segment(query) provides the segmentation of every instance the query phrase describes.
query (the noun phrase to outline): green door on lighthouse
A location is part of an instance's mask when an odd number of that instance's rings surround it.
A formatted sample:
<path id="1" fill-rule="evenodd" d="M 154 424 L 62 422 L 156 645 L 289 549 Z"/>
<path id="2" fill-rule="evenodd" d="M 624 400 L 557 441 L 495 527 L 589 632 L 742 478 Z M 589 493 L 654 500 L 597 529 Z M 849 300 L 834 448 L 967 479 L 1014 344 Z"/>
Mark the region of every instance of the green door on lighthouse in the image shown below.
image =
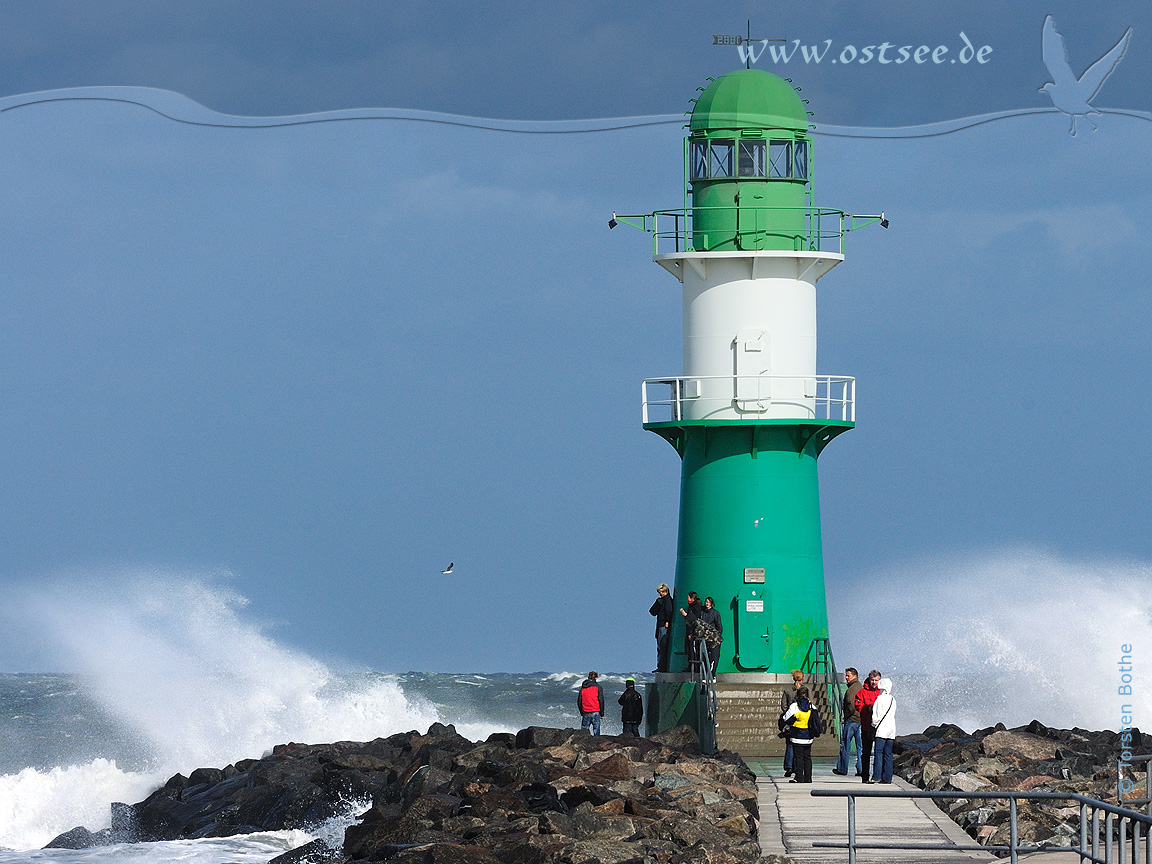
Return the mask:
<path id="1" fill-rule="evenodd" d="M 771 629 L 772 608 L 770 596 L 763 584 L 746 584 L 735 598 L 733 610 L 735 653 L 732 664 L 740 671 L 763 671 L 768 669 L 772 660 Z M 746 568 L 745 579 L 763 577 L 763 568 Z"/>

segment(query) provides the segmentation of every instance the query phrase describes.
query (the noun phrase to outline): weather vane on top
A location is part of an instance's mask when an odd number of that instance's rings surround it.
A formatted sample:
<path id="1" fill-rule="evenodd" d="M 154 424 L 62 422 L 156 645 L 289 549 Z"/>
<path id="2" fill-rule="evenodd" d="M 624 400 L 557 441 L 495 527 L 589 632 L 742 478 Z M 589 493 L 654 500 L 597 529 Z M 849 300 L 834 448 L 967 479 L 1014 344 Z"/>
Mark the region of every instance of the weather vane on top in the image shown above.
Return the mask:
<path id="1" fill-rule="evenodd" d="M 745 62 L 747 68 L 757 61 L 767 47 L 769 42 L 787 42 L 785 38 L 767 38 L 751 39 L 750 34 L 750 20 L 747 20 L 746 36 L 734 35 L 724 35 L 714 34 L 714 45 L 736 46 L 741 60 Z M 758 54 L 752 46 L 753 42 L 761 45 Z M 747 44 L 748 48 L 743 47 Z"/>

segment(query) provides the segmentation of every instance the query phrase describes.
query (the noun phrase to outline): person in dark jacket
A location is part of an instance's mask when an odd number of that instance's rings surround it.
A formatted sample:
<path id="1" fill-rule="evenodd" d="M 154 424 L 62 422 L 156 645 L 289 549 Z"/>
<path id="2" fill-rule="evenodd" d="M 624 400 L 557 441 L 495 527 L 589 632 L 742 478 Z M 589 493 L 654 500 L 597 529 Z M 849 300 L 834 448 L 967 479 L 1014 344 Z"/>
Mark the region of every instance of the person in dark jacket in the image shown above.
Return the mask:
<path id="1" fill-rule="evenodd" d="M 842 723 L 840 748 L 837 766 L 832 772 L 838 775 L 847 776 L 851 754 L 851 744 L 855 742 L 856 756 L 856 776 L 862 776 L 862 746 L 860 713 L 855 704 L 855 698 L 862 686 L 856 668 L 848 667 L 845 671 L 846 688 L 842 704 Z"/>
<path id="2" fill-rule="evenodd" d="M 643 699 L 640 693 L 636 690 L 634 678 L 630 677 L 625 680 L 626 689 L 617 702 L 621 705 L 621 717 L 624 736 L 639 737 L 639 725 L 643 718 Z"/>
<path id="3" fill-rule="evenodd" d="M 658 597 L 650 608 L 650 614 L 656 617 L 656 630 L 655 635 L 658 651 L 658 661 L 657 668 L 653 671 L 662 672 L 667 671 L 671 629 L 674 611 L 674 604 L 667 584 L 661 583 L 657 589 Z"/>
<path id="4" fill-rule="evenodd" d="M 698 618 L 698 625 L 707 625 L 716 631 L 715 635 L 721 641 L 714 641 L 706 640 L 709 660 L 711 671 L 715 673 L 720 653 L 720 646 L 722 641 L 723 629 L 720 613 L 715 608 L 713 597 L 706 597 L 704 601 L 704 607 Z"/>
<path id="5" fill-rule="evenodd" d="M 780 713 L 784 715 L 796 701 L 799 688 L 803 685 L 803 674 L 801 670 L 795 669 L 790 672 L 794 683 L 782 691 L 780 703 Z M 793 765 L 794 751 L 791 738 L 786 736 L 785 751 L 783 762 L 784 776 L 789 778 L 793 773 Z"/>
<path id="6" fill-rule="evenodd" d="M 581 726 L 585 729 L 591 728 L 591 735 L 600 735 L 600 722 L 605 712 L 605 704 L 602 686 L 598 682 L 598 672 L 590 671 L 587 678 L 582 684 L 578 696 L 577 703 L 582 719 Z"/>
<path id="7" fill-rule="evenodd" d="M 863 750 L 864 754 L 869 754 L 874 750 L 875 730 L 872 720 L 872 707 L 880 694 L 879 683 L 882 676 L 878 670 L 871 670 L 865 682 L 855 696 L 855 706 L 860 714 L 861 722 Z M 863 783 L 869 783 L 870 759 L 865 755 L 860 774 Z"/>
<path id="8" fill-rule="evenodd" d="M 687 595 L 688 603 L 686 608 L 682 607 L 679 611 L 681 615 L 685 617 L 685 636 L 684 646 L 690 669 L 694 669 L 696 652 L 694 632 L 694 625 L 702 610 L 697 592 L 692 591 Z"/>

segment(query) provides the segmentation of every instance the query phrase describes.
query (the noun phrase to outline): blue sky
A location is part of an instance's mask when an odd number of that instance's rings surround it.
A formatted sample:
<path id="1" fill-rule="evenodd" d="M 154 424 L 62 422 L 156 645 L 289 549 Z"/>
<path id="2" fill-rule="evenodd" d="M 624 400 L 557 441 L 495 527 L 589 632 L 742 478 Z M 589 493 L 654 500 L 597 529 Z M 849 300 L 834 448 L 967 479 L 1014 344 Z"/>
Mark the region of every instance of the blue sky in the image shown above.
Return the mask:
<path id="1" fill-rule="evenodd" d="M 401 121 L 360 121 L 278 129 L 206 129 L 177 124 L 132 105 L 64 102 L 0 113 L 0 258 L 5 312 L 0 318 L 0 576 L 12 587 L 129 571 L 230 585 L 279 639 L 322 657 L 384 670 L 645 669 L 651 655 L 650 593 L 674 568 L 679 460 L 663 440 L 640 429 L 639 380 L 680 372 L 680 286 L 650 260 L 646 236 L 605 226 L 610 212 L 642 212 L 679 203 L 680 129 L 670 125 L 586 135 L 524 135 Z M 1147 329 L 1152 121 L 1108 115 L 1074 138 L 1062 114 L 1010 118 L 936 138 L 870 140 L 817 137 L 817 203 L 856 212 L 887 211 L 893 223 L 848 237 L 848 261 L 820 284 L 820 371 L 858 377 L 858 427 L 823 453 L 821 480 L 828 590 L 839 597 L 910 561 L 950 560 L 1007 547 L 1036 547 L 1070 559 L 1148 559 L 1150 374 Z M 398 5 L 373 29 L 303 4 L 258 20 L 202 3 L 199 16 L 175 12 L 146 29 L 150 14 L 75 20 L 66 37 L 102 51 L 60 56 L 60 19 L 15 4 L 7 32 L 24 32 L 24 64 L 9 61 L 10 91 L 93 84 L 145 84 L 178 90 L 219 110 L 256 114 L 377 105 L 536 119 L 678 112 L 704 76 L 732 68 L 733 55 L 709 44 L 719 25 L 673 5 L 671 37 L 697 47 L 636 53 L 604 35 L 655 22 L 635 8 L 597 18 L 602 64 L 573 47 L 545 48 L 530 38 L 552 25 L 577 39 L 575 23 L 554 10 L 459 24 L 462 56 L 491 62 L 490 80 L 411 48 L 441 31 L 445 13 Z M 936 94 L 911 72 L 858 84 L 845 73 L 814 70 L 806 94 L 827 122 L 876 126 L 1043 105 L 1039 26 L 1051 8 L 994 21 L 977 9 L 892 16 L 895 32 L 986 31 L 996 62 Z M 1081 69 L 1148 14 L 1133 6 L 1090 21 L 1068 8 L 1058 22 Z M 1098 103 L 1146 109 L 1149 43 L 1140 30 Z M 52 667 L 52 649 L 25 635 L 0 637 L 0 669 Z M 847 43 L 867 32 L 867 21 L 813 14 L 794 26 Z M 526 46 L 516 66 L 492 33 Z M 830 93 L 837 85 L 867 90 L 872 103 Z M 720 18 L 742 25 L 748 10 L 733 3 Z"/>

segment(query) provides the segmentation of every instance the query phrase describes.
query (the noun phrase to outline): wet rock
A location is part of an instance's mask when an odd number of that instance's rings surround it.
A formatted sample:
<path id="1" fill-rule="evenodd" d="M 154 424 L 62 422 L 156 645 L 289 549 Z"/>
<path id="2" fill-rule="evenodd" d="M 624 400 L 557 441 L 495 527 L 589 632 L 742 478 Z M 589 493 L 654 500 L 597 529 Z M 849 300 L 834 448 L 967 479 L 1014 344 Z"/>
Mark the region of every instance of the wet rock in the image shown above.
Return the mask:
<path id="1" fill-rule="evenodd" d="M 108 845 L 112 842 L 108 837 L 106 832 L 91 832 L 81 825 L 57 836 L 43 848 L 48 849 L 86 849 L 104 845 Z"/>
<path id="2" fill-rule="evenodd" d="M 316 840 L 273 858 L 267 864 L 341 864 L 346 860 L 342 854 L 332 849 L 321 840 Z"/>

